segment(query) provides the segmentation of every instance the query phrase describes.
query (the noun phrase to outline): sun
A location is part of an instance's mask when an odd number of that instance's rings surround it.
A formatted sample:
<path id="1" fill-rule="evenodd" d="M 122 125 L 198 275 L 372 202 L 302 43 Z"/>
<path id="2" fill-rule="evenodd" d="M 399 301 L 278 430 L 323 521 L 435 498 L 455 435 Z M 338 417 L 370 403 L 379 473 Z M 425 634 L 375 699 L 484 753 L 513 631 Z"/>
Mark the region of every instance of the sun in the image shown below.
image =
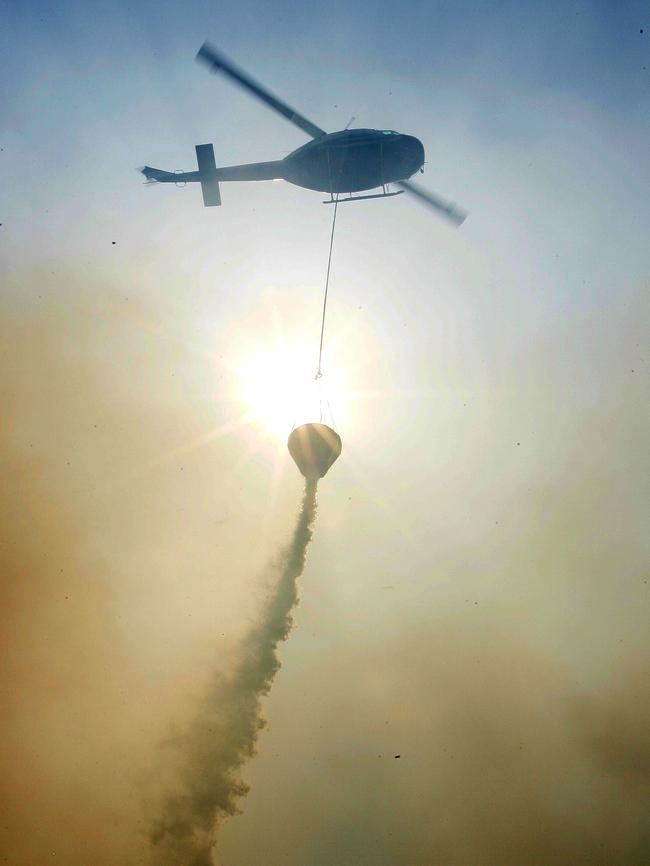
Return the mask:
<path id="1" fill-rule="evenodd" d="M 232 386 L 235 398 L 241 404 L 245 417 L 266 435 L 274 439 L 285 441 L 293 426 L 308 421 L 318 421 L 332 414 L 329 407 L 331 376 L 325 381 L 315 378 L 314 349 L 308 342 L 283 340 L 252 351 L 240 360 L 228 363 L 233 377 Z"/>

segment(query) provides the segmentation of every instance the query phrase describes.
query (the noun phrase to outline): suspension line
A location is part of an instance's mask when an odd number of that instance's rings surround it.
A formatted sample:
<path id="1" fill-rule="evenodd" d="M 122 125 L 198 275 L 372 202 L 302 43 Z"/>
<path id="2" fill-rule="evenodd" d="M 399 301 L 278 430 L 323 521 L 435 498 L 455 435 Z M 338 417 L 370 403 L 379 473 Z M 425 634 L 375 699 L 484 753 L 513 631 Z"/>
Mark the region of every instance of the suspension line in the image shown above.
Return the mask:
<path id="1" fill-rule="evenodd" d="M 322 375 L 322 368 L 321 370 L 324 331 L 330 274 L 333 246 L 339 195 L 337 192 L 335 203 L 331 233 L 329 251 L 323 306 L 322 318 L 319 349 L 318 366 L 315 379 L 319 379 Z"/>

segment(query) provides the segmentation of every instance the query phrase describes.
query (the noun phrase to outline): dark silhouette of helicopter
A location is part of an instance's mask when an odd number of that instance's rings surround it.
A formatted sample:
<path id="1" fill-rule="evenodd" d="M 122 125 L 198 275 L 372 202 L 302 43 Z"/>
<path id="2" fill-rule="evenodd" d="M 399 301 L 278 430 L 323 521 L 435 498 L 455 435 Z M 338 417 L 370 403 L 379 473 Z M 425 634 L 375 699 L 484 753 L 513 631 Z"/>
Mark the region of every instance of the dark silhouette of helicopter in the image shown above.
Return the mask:
<path id="1" fill-rule="evenodd" d="M 281 160 L 217 168 L 212 144 L 195 145 L 199 171 L 187 172 L 170 172 L 146 166 L 140 169 L 149 182 L 185 184 L 193 181 L 201 184 L 205 206 L 221 205 L 219 182 L 283 179 L 301 187 L 329 193 L 330 197 L 325 203 L 395 196 L 407 191 L 458 225 L 464 221 L 466 214 L 456 206 L 412 184 L 408 179 L 423 168 L 425 157 L 423 145 L 416 137 L 389 130 L 349 129 L 328 134 L 271 93 L 206 42 L 198 52 L 197 59 L 207 64 L 213 72 L 222 72 L 313 138 Z M 364 195 L 353 194 L 379 188 L 382 192 Z M 392 183 L 402 188 L 391 193 L 387 187 Z"/>

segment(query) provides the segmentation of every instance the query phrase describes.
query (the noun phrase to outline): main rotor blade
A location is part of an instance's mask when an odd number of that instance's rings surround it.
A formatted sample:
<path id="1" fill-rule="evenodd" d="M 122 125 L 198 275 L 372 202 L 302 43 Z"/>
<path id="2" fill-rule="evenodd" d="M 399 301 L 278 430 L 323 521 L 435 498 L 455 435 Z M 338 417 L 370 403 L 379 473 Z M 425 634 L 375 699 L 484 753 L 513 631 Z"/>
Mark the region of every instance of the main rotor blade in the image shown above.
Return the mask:
<path id="1" fill-rule="evenodd" d="M 319 138 L 327 133 L 311 122 L 268 91 L 261 85 L 237 67 L 228 59 L 206 41 L 197 53 L 196 59 L 205 62 L 215 73 L 221 71 L 250 92 L 259 99 L 278 112 L 313 138 Z"/>
<path id="2" fill-rule="evenodd" d="M 448 202 L 429 192 L 424 190 L 408 181 L 400 181 L 396 184 L 418 198 L 453 222 L 458 226 L 462 224 L 467 217 L 467 213 L 453 203 Z"/>

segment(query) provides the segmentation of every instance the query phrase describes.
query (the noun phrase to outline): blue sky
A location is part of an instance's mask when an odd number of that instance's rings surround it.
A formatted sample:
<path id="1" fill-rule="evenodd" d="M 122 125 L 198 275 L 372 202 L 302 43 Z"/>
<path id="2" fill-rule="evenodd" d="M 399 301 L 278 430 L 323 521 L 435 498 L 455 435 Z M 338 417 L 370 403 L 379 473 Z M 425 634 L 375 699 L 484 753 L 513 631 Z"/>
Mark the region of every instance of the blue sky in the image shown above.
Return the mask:
<path id="1" fill-rule="evenodd" d="M 553 149 L 585 149 L 586 166 L 592 158 L 592 187 L 607 196 L 610 172 L 631 197 L 648 179 L 644 149 L 647 132 L 648 54 L 642 4 L 492 4 L 384 4 L 370 13 L 360 4 L 329 5 L 325 11 L 300 4 L 274 4 L 272 15 L 264 4 L 245 3 L 217 9 L 210 4 L 94 5 L 72 4 L 19 4 L 8 9 L 2 38 L 6 68 L 3 85 L 4 151 L 3 169 L 13 207 L 50 195 L 50 216 L 59 199 L 76 197 L 77 188 L 92 182 L 95 198 L 107 201 L 129 194 L 129 209 L 143 201 L 128 172 L 144 161 L 191 169 L 196 140 L 213 140 L 228 162 L 273 158 L 301 143 L 304 136 L 225 83 L 214 80 L 191 61 L 198 45 L 208 36 L 279 93 L 328 129 L 343 127 L 354 114 L 358 125 L 395 127 L 421 135 L 431 163 L 442 166 L 442 179 L 432 176 L 429 181 L 471 208 L 474 189 L 483 187 L 491 170 L 489 147 L 536 152 L 548 141 Z M 482 200 L 473 222 L 489 219 Z M 42 228 L 31 209 L 31 232 Z M 467 139 L 473 139 L 471 154 L 461 150 Z M 85 208 L 98 208 L 85 191 Z M 448 140 L 447 129 L 464 140 Z"/>

